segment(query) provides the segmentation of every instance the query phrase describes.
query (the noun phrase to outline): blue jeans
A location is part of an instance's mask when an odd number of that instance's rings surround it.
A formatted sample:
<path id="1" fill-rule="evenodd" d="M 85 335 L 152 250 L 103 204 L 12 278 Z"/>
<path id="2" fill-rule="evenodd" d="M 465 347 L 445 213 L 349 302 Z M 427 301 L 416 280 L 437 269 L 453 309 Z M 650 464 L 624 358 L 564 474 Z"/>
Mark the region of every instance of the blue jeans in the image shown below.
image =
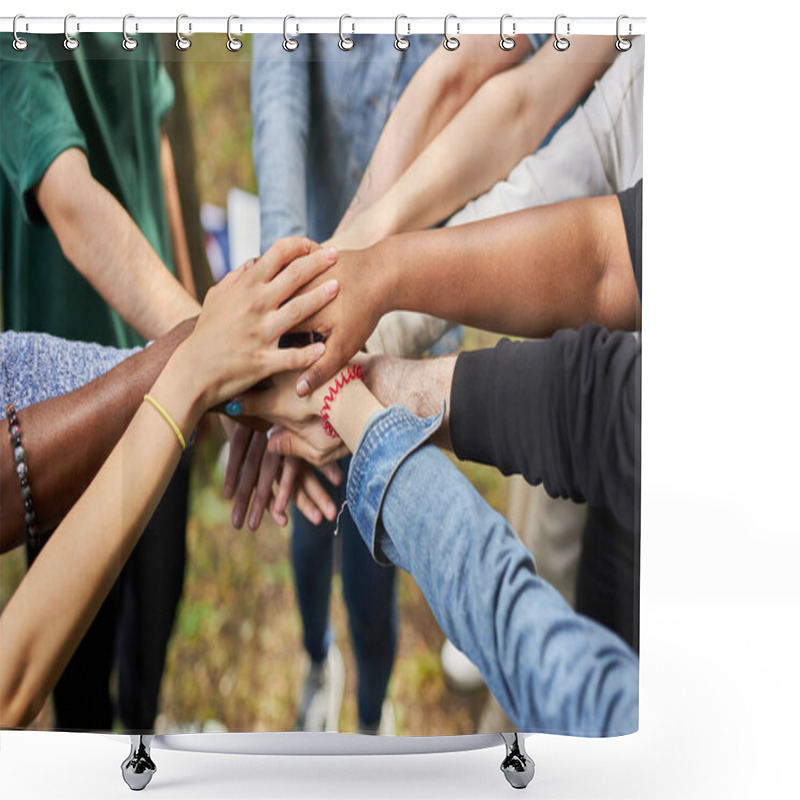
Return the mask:
<path id="1" fill-rule="evenodd" d="M 441 424 L 441 415 L 421 420 L 403 407 L 395 406 L 375 414 L 366 427 L 351 464 L 347 490 L 348 504 L 362 537 L 379 563 L 393 563 L 412 574 L 446 636 L 478 666 L 490 690 L 520 731 L 590 736 L 624 735 L 638 730 L 638 658 L 620 638 L 594 621 L 576 614 L 553 588 L 536 575 L 533 559 L 504 518 L 488 505 L 468 481 L 438 449 L 424 443 Z"/>
<path id="2" fill-rule="evenodd" d="M 398 619 L 395 594 L 395 568 L 377 565 L 363 542 L 347 508 L 340 514 L 338 535 L 334 537 L 335 524 L 325 520 L 319 525 L 314 525 L 293 508 L 292 556 L 297 596 L 303 627 L 303 643 L 311 659 L 319 663 L 325 659 L 332 637 L 329 616 L 329 604 L 336 542 L 340 545 L 340 563 L 343 593 L 349 620 L 351 640 L 358 668 L 358 708 L 360 721 L 368 725 L 375 725 L 380 721 L 382 706 L 393 666 L 396 649 Z M 345 502 L 346 485 L 334 486 L 317 474 L 338 508 Z M 346 476 L 350 462 L 348 458 L 339 463 Z"/>

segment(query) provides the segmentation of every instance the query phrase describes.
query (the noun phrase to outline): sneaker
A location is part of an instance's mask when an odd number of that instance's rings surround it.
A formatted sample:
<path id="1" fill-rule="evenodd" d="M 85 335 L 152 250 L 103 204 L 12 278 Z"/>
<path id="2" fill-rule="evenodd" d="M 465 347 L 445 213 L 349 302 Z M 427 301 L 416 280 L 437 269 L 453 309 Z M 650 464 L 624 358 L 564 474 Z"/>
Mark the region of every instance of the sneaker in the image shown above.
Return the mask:
<path id="1" fill-rule="evenodd" d="M 393 704 L 388 698 L 383 702 L 381 717 L 379 722 L 373 725 L 368 725 L 359 719 L 358 733 L 368 735 L 396 736 L 396 719 Z"/>
<path id="2" fill-rule="evenodd" d="M 295 727 L 295 731 L 337 731 L 345 683 L 344 664 L 341 654 L 336 644 L 332 643 L 329 648 L 326 660 L 318 664 L 311 661 L 304 683 Z"/>
<path id="3" fill-rule="evenodd" d="M 444 674 L 448 684 L 454 691 L 465 693 L 472 692 L 486 686 L 481 673 L 473 663 L 446 638 L 441 651 L 441 661 Z"/>

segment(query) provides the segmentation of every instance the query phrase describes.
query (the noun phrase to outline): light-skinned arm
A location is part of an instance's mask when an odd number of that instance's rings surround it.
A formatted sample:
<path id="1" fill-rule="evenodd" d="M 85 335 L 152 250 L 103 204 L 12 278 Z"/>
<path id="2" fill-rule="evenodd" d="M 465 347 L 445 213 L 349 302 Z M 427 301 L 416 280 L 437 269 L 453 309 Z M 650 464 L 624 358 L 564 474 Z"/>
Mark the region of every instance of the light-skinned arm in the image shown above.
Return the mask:
<path id="1" fill-rule="evenodd" d="M 537 207 L 457 227 L 396 235 L 363 251 L 342 251 L 332 273 L 339 279 L 341 290 L 336 301 L 307 321 L 305 328 L 320 332 L 328 345 L 324 357 L 298 379 L 297 391 L 302 396 L 324 384 L 361 349 L 382 315 L 394 310 L 420 311 L 463 324 L 507 334 L 536 338 L 552 334 L 556 329 L 596 322 L 610 329 L 634 330 L 641 310 L 619 199 L 612 195 Z"/>
<path id="2" fill-rule="evenodd" d="M 335 243 L 358 216 L 382 197 L 423 150 L 463 107 L 483 84 L 493 76 L 519 63 L 532 50 L 527 36 L 515 36 L 516 46 L 510 51 L 499 50 L 496 36 L 477 35 L 463 38 L 460 48 L 453 52 L 438 47 L 421 65 L 402 94 L 385 125 L 355 196 L 332 238 Z"/>
<path id="3" fill-rule="evenodd" d="M 167 212 L 173 248 L 173 253 L 177 277 L 183 287 L 192 298 L 197 298 L 197 294 L 192 269 L 181 206 L 174 159 L 171 144 L 166 133 L 162 131 L 161 142 L 161 166 Z"/>
<path id="4" fill-rule="evenodd" d="M 91 484 L 51 537 L 0 616 L 0 727 L 15 727 L 29 724 L 53 687 L 119 573 L 165 489 L 182 451 L 176 435 L 161 414 L 148 403 L 142 403 L 125 433 Z M 192 335 L 176 349 L 150 390 L 186 438 L 204 411 L 271 374 L 313 361 L 322 349 L 319 344 L 292 350 L 277 349 L 278 338 L 296 322 L 335 296 L 336 282 L 327 282 L 309 295 L 285 302 L 301 284 L 328 267 L 327 260 L 314 254 L 282 270 L 291 259 L 309 253 L 308 240 L 296 239 L 279 241 L 254 267 L 238 269 L 209 292 Z"/>
<path id="5" fill-rule="evenodd" d="M 592 86 L 615 58 L 614 36 L 576 37 L 568 52 L 558 52 L 547 42 L 527 61 L 486 80 L 468 101 L 389 188 L 381 183 L 382 195 L 375 191 L 371 195 L 380 197 L 356 216 L 348 215 L 332 240 L 339 249 L 364 248 L 394 233 L 423 229 L 440 222 L 507 175 L 523 157 L 534 152 L 554 125 Z"/>
<path id="6" fill-rule="evenodd" d="M 125 209 L 92 175 L 86 155 L 79 148 L 69 148 L 56 157 L 35 189 L 36 200 L 58 240 L 64 255 L 123 319 L 147 339 L 154 339 L 164 335 L 182 320 L 198 315 L 199 304 L 167 269 Z"/>

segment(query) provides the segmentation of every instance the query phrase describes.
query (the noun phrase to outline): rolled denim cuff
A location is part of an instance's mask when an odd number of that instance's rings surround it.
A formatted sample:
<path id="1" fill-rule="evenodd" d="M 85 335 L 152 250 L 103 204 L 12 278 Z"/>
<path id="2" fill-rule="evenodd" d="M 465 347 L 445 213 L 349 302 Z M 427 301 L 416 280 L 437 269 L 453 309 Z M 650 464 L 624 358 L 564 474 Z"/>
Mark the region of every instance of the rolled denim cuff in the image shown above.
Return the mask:
<path id="1" fill-rule="evenodd" d="M 381 521 L 381 512 L 384 500 L 395 474 L 404 461 L 429 440 L 442 424 L 444 413 L 444 405 L 440 414 L 426 418 L 419 418 L 403 406 L 395 405 L 373 415 L 363 432 L 350 466 L 347 489 L 347 501 L 352 516 L 364 541 L 377 562 L 383 565 L 399 564 L 398 554 Z"/>

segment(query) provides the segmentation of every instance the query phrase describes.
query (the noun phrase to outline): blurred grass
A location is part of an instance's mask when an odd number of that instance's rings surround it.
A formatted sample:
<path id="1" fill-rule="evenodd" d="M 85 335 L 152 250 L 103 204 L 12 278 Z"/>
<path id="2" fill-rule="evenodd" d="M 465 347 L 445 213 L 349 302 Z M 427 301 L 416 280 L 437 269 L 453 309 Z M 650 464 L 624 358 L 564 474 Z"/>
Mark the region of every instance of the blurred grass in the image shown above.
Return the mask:
<path id="1" fill-rule="evenodd" d="M 289 533 L 268 520 L 255 532 L 234 530 L 230 523 L 230 503 L 223 498 L 215 463 L 221 437 L 206 424 L 198 440 L 190 494 L 190 517 L 187 529 L 188 561 L 184 591 L 167 657 L 157 727 L 159 732 L 220 721 L 230 730 L 292 730 L 295 706 L 306 665 L 290 561 Z M 235 186 L 257 192 L 251 153 L 252 124 L 249 108 L 250 43 L 245 36 L 245 52 L 231 55 L 225 47 L 225 36 L 203 35 L 194 39 L 192 49 L 181 55 L 198 167 L 197 183 L 201 201 L 225 206 L 228 191 Z M 397 585 L 400 614 L 398 653 L 389 692 L 395 706 L 398 733 L 418 735 L 474 733 L 487 693 L 456 694 L 447 687 L 438 654 L 445 639 L 412 577 L 400 572 Z M 345 660 L 346 683 L 340 730 L 353 731 L 357 727 L 356 666 L 347 636 L 348 625 L 339 576 L 334 577 L 331 604 L 332 623 Z M 454 461 L 494 508 L 504 510 L 506 480 L 493 468 Z M 22 549 L 0 558 L 0 602 L 3 606 L 25 572 Z M 464 348 L 490 347 L 498 338 L 485 332 L 466 330 Z M 32 727 L 50 727 L 53 713 L 47 708 Z"/>

